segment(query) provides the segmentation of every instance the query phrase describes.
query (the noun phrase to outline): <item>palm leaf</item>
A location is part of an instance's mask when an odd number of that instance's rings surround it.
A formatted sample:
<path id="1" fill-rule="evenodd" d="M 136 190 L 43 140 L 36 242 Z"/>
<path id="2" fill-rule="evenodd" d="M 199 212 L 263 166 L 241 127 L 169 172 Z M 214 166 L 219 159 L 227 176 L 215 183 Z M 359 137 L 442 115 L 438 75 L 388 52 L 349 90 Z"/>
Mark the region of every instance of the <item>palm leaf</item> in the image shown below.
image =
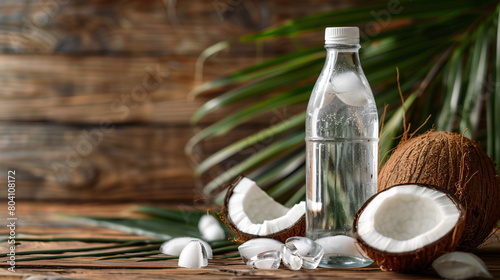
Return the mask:
<path id="1" fill-rule="evenodd" d="M 380 11 L 387 11 L 388 7 L 387 2 L 373 5 L 366 5 L 322 13 L 290 21 L 283 25 L 276 28 L 255 34 L 241 37 L 241 41 L 260 40 L 286 36 L 297 35 L 306 32 L 325 28 L 329 26 L 345 26 L 363 24 L 373 21 L 373 13 Z M 484 2 L 463 0 L 456 1 L 452 0 L 443 1 L 423 0 L 416 1 L 408 0 L 401 2 L 402 11 L 398 13 L 395 12 L 390 15 L 392 20 L 401 18 L 424 19 L 442 16 L 444 12 L 449 15 L 465 13 L 469 13 L 475 9 L 493 2 L 489 1 Z"/>
<path id="2" fill-rule="evenodd" d="M 186 224 L 197 225 L 200 219 L 205 213 L 198 211 L 181 211 L 177 210 L 160 208 L 148 206 L 139 206 L 134 209 L 135 213 L 136 212 L 148 214 L 152 216 L 161 218 L 175 222 Z"/>
<path id="3" fill-rule="evenodd" d="M 238 175 L 247 171 L 256 165 L 282 153 L 298 145 L 303 144 L 303 140 L 305 136 L 305 132 L 300 132 L 300 133 L 293 135 L 290 137 L 277 141 L 265 148 L 251 156 L 247 159 L 231 168 L 222 174 L 218 176 L 208 183 L 204 188 L 204 193 L 209 194 L 218 188 L 226 182 L 234 178 Z"/>
<path id="4" fill-rule="evenodd" d="M 193 115 L 192 120 L 194 123 L 210 112 L 225 105 L 228 105 L 238 101 L 242 101 L 254 96 L 263 94 L 283 86 L 288 86 L 303 79 L 314 76 L 321 70 L 323 59 L 318 59 L 312 60 L 309 63 L 298 69 L 292 69 L 284 72 L 266 76 L 243 86 L 241 86 L 207 102 Z"/>
<path id="5" fill-rule="evenodd" d="M 465 92 L 465 96 L 463 104 L 462 116 L 460 124 L 460 130 L 465 132 L 466 137 L 471 137 L 476 134 L 476 129 L 479 125 L 479 121 L 482 96 L 483 83 L 486 72 L 488 45 L 488 37 L 486 26 L 480 26 L 478 30 L 477 29 L 476 41 L 472 50 L 472 54 L 470 57 L 470 65 L 468 81 L 468 86 Z"/>
<path id="6" fill-rule="evenodd" d="M 72 216 L 72 218 L 86 224 L 113 229 L 137 235 L 148 236 L 163 239 L 169 239 L 175 237 L 189 236 L 201 238 L 201 236 L 196 224 L 190 224 L 159 218 L 138 219 L 126 218 L 112 218 L 90 217 L 86 217 Z"/>
<path id="7" fill-rule="evenodd" d="M 292 196 L 284 205 L 288 207 L 292 207 L 294 205 L 299 201 L 305 201 L 306 189 L 304 184 L 299 190 L 295 192 Z"/>
<path id="8" fill-rule="evenodd" d="M 462 89 L 463 80 L 462 79 L 462 55 L 461 50 L 456 50 L 453 54 L 446 70 L 445 80 L 444 82 L 446 86 L 446 96 L 444 101 L 442 110 L 441 110 L 437 124 L 437 130 L 451 130 L 454 120 L 457 114 L 458 108 L 458 103 Z"/>
<path id="9" fill-rule="evenodd" d="M 117 255 L 106 257 L 100 258 L 97 260 L 102 260 L 121 259 L 140 258 L 144 257 L 148 257 L 160 254 L 162 254 L 158 251 L 155 251 L 151 252 L 133 253 L 129 253 L 126 255 Z M 171 256 L 173 257 L 169 257 L 169 259 L 174 259 L 177 257 Z"/>
<path id="10" fill-rule="evenodd" d="M 291 191 L 295 189 L 298 185 L 302 185 L 304 183 L 305 173 L 305 169 L 301 169 L 296 172 L 295 172 L 290 176 L 286 178 L 280 182 L 276 184 L 271 188 L 268 191 L 269 194 L 274 197 L 279 197 L 291 193 Z"/>
<path id="11" fill-rule="evenodd" d="M 271 127 L 253 135 L 238 141 L 220 150 L 209 157 L 199 164 L 195 171 L 195 175 L 199 176 L 200 175 L 211 167 L 234 154 L 239 151 L 255 144 L 266 139 L 273 137 L 278 134 L 288 131 L 288 130 L 303 126 L 305 119 L 305 112 L 304 114 L 297 115 L 287 120 Z"/>
<path id="12" fill-rule="evenodd" d="M 489 136 L 488 141 L 490 149 L 488 150 L 489 154 L 493 156 L 497 163 L 497 167 L 500 173 L 500 83 L 500 19 L 499 4 L 496 11 L 497 17 L 495 22 L 497 30 L 496 34 L 495 67 L 494 71 L 495 73 L 494 79 L 491 83 L 489 91 L 491 100 L 487 103 L 490 104 L 489 117 L 487 118 L 489 125 L 490 129 L 488 134 Z"/>
<path id="13" fill-rule="evenodd" d="M 250 177 L 255 178 L 256 184 L 263 186 L 268 186 L 273 184 L 283 179 L 292 173 L 303 165 L 305 161 L 305 155 L 301 149 L 297 149 L 296 151 L 290 153 L 283 157 L 264 165 L 250 173 L 249 174 Z"/>
<path id="14" fill-rule="evenodd" d="M 94 257 L 109 256 L 130 253 L 141 252 L 153 250 L 156 251 L 160 249 L 160 245 L 152 245 L 150 246 L 145 246 L 137 248 L 123 250 L 119 250 L 108 252 L 89 253 L 81 254 L 58 255 L 44 256 L 31 257 L 27 258 L 16 259 L 16 262 L 21 261 L 47 260 L 52 259 L 74 258 L 77 257 Z M 32 254 L 39 254 L 36 251 Z"/>
<path id="15" fill-rule="evenodd" d="M 128 247 L 133 246 L 142 245 L 141 242 L 131 241 L 127 241 L 129 242 L 119 243 L 121 244 L 103 246 L 93 247 L 82 247 L 70 249 L 71 248 L 62 249 L 46 250 L 30 251 L 26 251 L 16 252 L 16 255 L 27 255 L 34 254 L 35 251 L 37 255 L 38 254 L 61 254 L 71 252 L 80 252 L 91 251 L 104 250 L 124 247 Z M 9 253 L 4 253 L 6 254 L 0 254 L 0 257 L 7 257 Z"/>
<path id="16" fill-rule="evenodd" d="M 183 211 L 171 209 L 166 209 L 147 206 L 139 206 L 134 211 L 149 215 L 151 217 L 138 219 L 134 218 L 110 218 L 94 217 L 64 216 L 70 217 L 85 224 L 107 227 L 113 229 L 134 234 L 150 236 L 157 239 L 103 238 L 70 238 L 66 237 L 54 238 L 16 238 L 16 242 L 62 242 L 115 243 L 111 245 L 53 250 L 44 250 L 16 252 L 16 255 L 37 255 L 33 257 L 17 258 L 16 261 L 28 261 L 83 257 L 103 257 L 98 260 L 106 260 L 118 258 L 138 258 L 143 261 L 154 260 L 150 256 L 161 254 L 159 251 L 160 244 L 173 237 L 183 236 L 200 237 L 197 225 L 201 216 L 207 213 L 203 211 Z M 237 248 L 233 241 L 227 240 L 209 242 L 213 249 L 213 253 L 219 255 L 223 255 L 227 253 L 234 252 Z M 161 259 L 170 259 L 178 257 L 166 256 Z M 7 253 L 0 256 L 6 257 Z M 124 247 L 134 247 L 125 249 Z"/>
<path id="17" fill-rule="evenodd" d="M 193 149 L 194 146 L 207 137 L 219 136 L 224 135 L 240 124 L 263 113 L 283 107 L 305 102 L 309 99 L 309 94 L 312 88 L 312 84 L 307 85 L 292 89 L 279 94 L 251 105 L 221 120 L 197 133 L 196 135 L 192 137 L 186 145 L 186 153 L 192 157 Z"/>
<path id="18" fill-rule="evenodd" d="M 419 0 L 401 2 L 401 11 L 390 15 L 393 22 L 400 20 L 399 25 L 373 34 L 362 34 L 362 46 L 361 59 L 365 73 L 373 88 L 378 107 L 383 108 L 385 104 L 389 104 L 386 117 L 394 124 L 380 140 L 382 156 L 398 144 L 395 137 L 402 134 L 402 109 L 395 79 L 395 67 L 400 69 L 403 93 L 414 92 L 410 95 L 406 94 L 408 121 L 417 126 L 427 121 L 422 129 L 428 129 L 436 122 L 439 129 L 460 130 L 466 127 L 472 130 L 484 114 L 481 110 L 484 98 L 480 90 L 489 71 L 487 61 L 491 61 L 492 26 L 496 29 L 499 3 L 492 1 L 476 1 L 468 0 L 450 1 Z M 306 103 L 302 94 L 311 78 L 318 74 L 323 57 L 318 47 L 294 52 L 268 60 L 208 83 L 212 91 L 217 83 L 236 87 L 209 101 L 192 117 L 195 122 L 211 112 L 231 104 L 245 104 L 243 112 L 235 113 L 210 126 L 196 135 L 188 145 L 188 154 L 199 143 L 226 134 L 235 127 L 248 122 L 254 117 L 267 111 L 275 106 L 294 104 L 294 96 L 285 94 L 295 90 L 301 94 L 295 101 Z M 271 133 L 275 140 L 267 143 L 268 147 L 263 148 L 238 164 L 212 179 L 204 186 L 207 194 L 219 188 L 222 184 L 243 172 L 250 172 L 264 186 L 276 185 L 267 189 L 275 197 L 283 197 L 302 184 L 298 178 L 304 174 L 300 169 L 305 159 L 290 148 L 298 146 L 304 131 L 284 131 Z M 306 32 L 320 30 L 328 26 L 345 26 L 372 23 L 377 11 L 388 11 L 387 2 L 331 11 L 290 21 L 281 26 L 255 34 L 243 36 L 240 41 L 256 41 L 282 37 L 297 37 Z M 257 133 L 218 151 L 197 164 L 196 175 L 201 178 L 218 164 L 238 155 L 246 148 L 264 140 L 256 137 L 263 132 Z M 487 107 L 488 137 L 488 152 L 499 161 L 498 124 L 498 98 L 488 96 L 491 101 Z M 292 158 L 299 159 L 294 168 L 284 172 L 277 169 Z M 286 147 L 280 147 L 284 133 L 289 137 L 297 140 Z M 495 70 L 499 70 L 498 44 Z M 478 137 L 486 133 L 471 130 Z M 292 61 L 289 68 L 284 64 L 288 60 Z M 296 128 L 303 128 L 303 124 L 297 123 Z M 195 92 L 203 95 L 203 88 Z M 367 31 L 366 26 L 361 26 L 361 31 Z M 282 92 L 269 97 L 274 92 Z M 496 71 L 496 80 L 500 76 Z"/>
<path id="19" fill-rule="evenodd" d="M 272 74 L 281 73 L 302 67 L 304 64 L 309 63 L 311 59 L 320 58 L 324 58 L 323 47 L 316 47 L 298 51 L 295 53 L 289 54 L 266 60 L 262 62 L 239 71 L 225 77 L 214 80 L 203 84 L 195 88 L 189 95 L 194 97 L 208 91 L 212 91 L 221 87 L 248 81 L 251 80 L 264 77 Z M 193 117 L 191 122 L 196 122 L 197 118 Z"/>

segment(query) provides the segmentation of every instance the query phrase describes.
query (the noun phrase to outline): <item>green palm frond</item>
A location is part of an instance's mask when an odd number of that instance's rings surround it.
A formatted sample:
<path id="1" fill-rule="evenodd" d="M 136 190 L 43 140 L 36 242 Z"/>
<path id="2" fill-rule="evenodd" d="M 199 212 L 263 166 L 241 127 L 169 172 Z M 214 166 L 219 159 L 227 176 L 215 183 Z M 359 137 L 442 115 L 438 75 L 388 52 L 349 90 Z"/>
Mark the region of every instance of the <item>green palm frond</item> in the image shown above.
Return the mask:
<path id="1" fill-rule="evenodd" d="M 499 11 L 500 7 L 498 7 L 496 12 L 498 16 L 496 22 L 497 29 L 496 34 L 496 44 L 494 49 L 495 61 L 495 65 L 491 77 L 488 81 L 487 86 L 490 100 L 489 100 L 487 109 L 488 111 L 487 119 L 488 125 L 488 151 L 487 149 L 488 154 L 492 156 L 495 161 L 500 165 L 500 93 L 500 23 L 500 15 Z M 492 35 L 493 39 L 494 35 Z"/>
<path id="2" fill-rule="evenodd" d="M 278 27 L 242 37 L 240 41 L 261 41 L 280 37 L 299 38 L 302 33 L 321 30 L 329 26 L 359 26 L 361 31 L 361 60 L 364 71 L 373 89 L 378 108 L 383 109 L 387 104 L 386 121 L 393 124 L 380 140 L 382 165 L 384 157 L 400 140 L 396 137 L 402 134 L 403 113 L 396 77 L 396 66 L 400 72 L 401 88 L 406 100 L 406 120 L 415 128 L 426 122 L 421 129 L 425 130 L 434 126 L 438 129 L 462 132 L 467 129 L 466 135 L 481 142 L 495 161 L 500 162 L 500 102 L 498 82 L 500 78 L 500 55 L 498 21 L 500 4 L 495 1 L 449 0 L 440 1 L 428 0 L 399 1 L 399 6 L 389 7 L 386 2 L 326 12 L 290 21 Z M 277 199 L 290 204 L 303 198 L 304 172 L 304 113 L 298 114 L 268 128 L 249 136 L 206 157 L 195 157 L 195 147 L 201 143 L 225 136 L 238 126 L 248 123 L 257 116 L 270 114 L 273 108 L 302 104 L 305 111 L 308 96 L 324 62 L 325 53 L 322 46 L 299 50 L 261 62 L 247 68 L 204 84 L 194 90 L 192 95 L 201 95 L 219 90 L 220 95 L 209 100 L 192 116 L 194 126 L 207 115 L 229 105 L 241 108 L 238 112 L 231 114 L 200 131 L 188 143 L 186 151 L 197 164 L 196 176 L 203 181 L 205 194 L 212 195 L 214 191 L 219 192 L 222 184 L 243 173 L 255 179 Z M 223 163 L 233 158 L 239 158 L 241 162 L 226 169 Z M 261 147 L 258 151 L 247 156 L 244 149 L 257 144 Z M 294 163 L 293 168 L 285 168 L 290 162 Z M 210 172 L 216 169 L 223 172 Z"/>
<path id="3" fill-rule="evenodd" d="M 178 257 L 162 255 L 159 250 L 162 243 L 175 237 L 182 237 L 186 236 L 202 238 L 197 226 L 201 217 L 207 213 L 206 211 L 186 211 L 160 208 L 148 206 L 139 206 L 134 210 L 149 216 L 141 219 L 133 218 L 114 218 L 65 216 L 85 224 L 100 226 L 136 235 L 149 236 L 149 239 L 125 238 L 71 238 L 67 237 L 49 238 L 39 237 L 33 238 L 19 237 L 15 241 L 19 243 L 30 242 L 77 242 L 81 247 L 50 250 L 20 251 L 15 253 L 19 256 L 28 256 L 16 258 L 16 262 L 84 257 L 97 257 L 102 261 L 114 259 L 132 259 L 136 261 L 150 261 L 174 259 Z M 237 249 L 232 232 L 221 223 L 229 239 L 209 242 L 213 250 L 214 257 L 221 258 L 233 256 Z M 81 246 L 81 242 L 90 243 L 109 244 L 97 246 Z M 8 258 L 8 254 L 1 254 L 0 257 Z"/>

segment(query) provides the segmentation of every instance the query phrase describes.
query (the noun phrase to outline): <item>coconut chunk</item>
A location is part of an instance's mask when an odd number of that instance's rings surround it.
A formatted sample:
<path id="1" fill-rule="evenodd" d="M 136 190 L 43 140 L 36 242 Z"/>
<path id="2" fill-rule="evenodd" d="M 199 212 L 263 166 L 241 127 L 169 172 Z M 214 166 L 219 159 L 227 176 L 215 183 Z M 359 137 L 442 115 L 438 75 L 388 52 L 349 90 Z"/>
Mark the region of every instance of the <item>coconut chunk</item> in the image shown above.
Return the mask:
<path id="1" fill-rule="evenodd" d="M 354 220 L 353 229 L 354 236 L 365 253 L 379 265 L 382 270 L 388 270 L 404 272 L 414 272 L 424 269 L 435 259 L 445 253 L 452 251 L 457 245 L 465 227 L 465 210 L 458 200 L 453 194 L 446 190 L 435 186 L 419 184 L 396 185 L 376 194 L 368 200 L 358 212 Z"/>
<path id="2" fill-rule="evenodd" d="M 230 187 L 227 194 L 225 202 L 226 225 L 243 241 L 256 237 L 271 237 L 283 241 L 292 236 L 305 235 L 305 201 L 295 205 L 291 208 L 286 207 L 277 202 L 258 186 L 255 182 L 248 178 L 241 176 Z"/>
<path id="3" fill-rule="evenodd" d="M 204 246 L 200 241 L 196 240 L 192 240 L 183 248 L 179 256 L 178 263 L 179 266 L 187 268 L 200 268 L 208 265 L 208 260 L 207 253 Z"/>
<path id="4" fill-rule="evenodd" d="M 457 222 L 460 214 L 455 205 L 444 193 L 414 185 L 406 185 L 397 188 L 393 188 L 381 194 L 368 205 L 361 216 L 358 222 L 358 235 L 369 245 L 383 251 L 396 253 L 412 251 L 420 248 L 439 239 L 453 228 Z"/>
<path id="5" fill-rule="evenodd" d="M 267 220 L 272 220 L 286 215 L 289 210 L 288 208 L 278 203 L 266 193 L 253 181 L 247 178 L 243 178 L 239 183 L 237 187 L 233 190 L 233 194 L 230 200 L 230 208 L 231 210 L 230 215 L 239 212 L 243 211 L 252 223 L 256 224 L 260 224 Z"/>
<path id="6" fill-rule="evenodd" d="M 213 255 L 211 246 L 206 242 L 200 239 L 192 237 L 177 237 L 179 238 L 174 238 L 170 240 L 163 243 L 160 248 L 160 252 L 167 255 L 174 256 L 179 256 L 183 249 L 192 241 L 199 241 L 204 247 L 204 249 L 207 253 L 207 257 L 208 259 L 212 259 Z"/>

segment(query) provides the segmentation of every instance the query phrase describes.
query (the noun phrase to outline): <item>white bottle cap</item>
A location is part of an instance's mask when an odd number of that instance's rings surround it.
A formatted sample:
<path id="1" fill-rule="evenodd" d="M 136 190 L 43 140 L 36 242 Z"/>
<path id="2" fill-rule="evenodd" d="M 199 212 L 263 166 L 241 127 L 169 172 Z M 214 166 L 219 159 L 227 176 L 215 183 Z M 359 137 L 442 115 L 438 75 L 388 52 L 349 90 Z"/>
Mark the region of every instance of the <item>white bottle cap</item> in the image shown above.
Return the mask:
<path id="1" fill-rule="evenodd" d="M 359 27 L 329 27 L 325 29 L 325 44 L 359 44 Z"/>

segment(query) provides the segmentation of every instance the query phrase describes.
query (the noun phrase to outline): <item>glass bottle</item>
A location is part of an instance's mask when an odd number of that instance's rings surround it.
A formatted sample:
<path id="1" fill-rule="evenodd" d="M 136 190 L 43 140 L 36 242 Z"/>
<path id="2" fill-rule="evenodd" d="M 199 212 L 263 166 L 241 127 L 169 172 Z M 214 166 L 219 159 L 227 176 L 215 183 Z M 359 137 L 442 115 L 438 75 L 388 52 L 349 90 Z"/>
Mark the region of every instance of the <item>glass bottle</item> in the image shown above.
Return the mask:
<path id="1" fill-rule="evenodd" d="M 325 28 L 326 61 L 313 90 L 307 107 L 306 128 L 306 235 L 313 240 L 327 236 L 344 235 L 352 237 L 352 225 L 355 214 L 367 199 L 376 193 L 378 161 L 378 115 L 373 95 L 360 63 L 358 53 L 359 47 L 359 29 L 355 27 Z M 367 266 L 373 262 L 369 259 L 337 254 L 323 256 L 320 266 L 342 268 Z"/>

